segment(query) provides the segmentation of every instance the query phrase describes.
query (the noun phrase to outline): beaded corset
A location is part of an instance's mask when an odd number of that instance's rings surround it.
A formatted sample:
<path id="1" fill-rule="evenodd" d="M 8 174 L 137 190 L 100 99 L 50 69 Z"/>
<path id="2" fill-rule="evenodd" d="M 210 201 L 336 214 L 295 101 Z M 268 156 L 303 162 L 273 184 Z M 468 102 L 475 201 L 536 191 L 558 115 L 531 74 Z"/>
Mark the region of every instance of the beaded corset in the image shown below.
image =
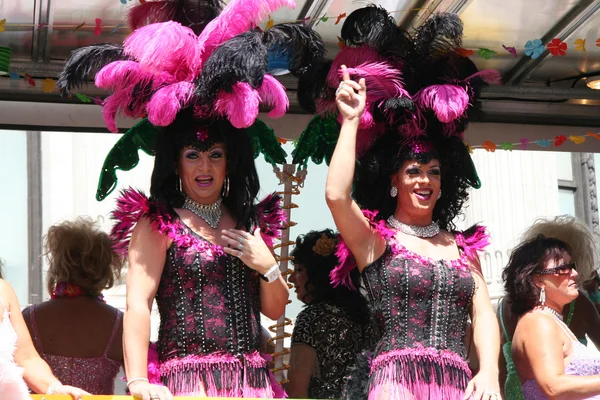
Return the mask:
<path id="1" fill-rule="evenodd" d="M 260 284 L 258 274 L 244 265 L 240 260 L 222 252 L 216 254 L 208 252 L 201 253 L 192 247 L 181 248 L 174 243 L 168 250 L 166 262 L 156 296 L 161 321 L 158 346 L 159 360 L 163 362 L 174 357 L 182 357 L 192 354 L 207 354 L 215 352 L 224 352 L 238 356 L 260 348 Z M 207 247 L 212 247 L 211 243 L 206 242 Z M 197 236 L 197 240 L 205 240 Z"/>
<path id="2" fill-rule="evenodd" d="M 117 221 L 111 233 L 115 250 L 123 255 L 127 254 L 130 236 L 134 226 L 143 217 L 150 219 L 151 227 L 171 239 L 172 243 L 167 251 L 165 264 L 156 296 L 161 322 L 159 330 L 158 351 L 160 380 L 177 396 L 189 396 L 270 398 L 284 396 L 277 384 L 273 382 L 267 367 L 267 357 L 260 354 L 260 279 L 258 273 L 245 266 L 240 260 L 225 253 L 222 247 L 211 243 L 187 227 L 180 218 L 169 212 L 164 204 L 150 201 L 144 194 L 131 189 L 124 192 L 117 202 L 117 208 L 113 213 L 113 218 Z M 255 207 L 263 240 L 270 246 L 279 234 L 284 217 L 278 196 L 270 195 Z"/>
<path id="3" fill-rule="evenodd" d="M 395 254 L 389 245 L 386 253 L 378 260 L 363 270 L 363 276 L 370 301 L 375 312 L 376 319 L 383 335 L 375 351 L 375 356 L 383 352 L 401 348 L 426 347 L 441 350 L 448 349 L 466 358 L 466 349 L 464 343 L 469 306 L 474 292 L 474 281 L 469 270 L 465 268 L 458 268 L 443 261 L 430 260 L 410 253 L 407 249 Z"/>
<path id="4" fill-rule="evenodd" d="M 387 226 L 385 221 L 375 219 L 376 213 L 363 210 L 374 231 L 386 241 L 386 250 L 380 258 L 363 270 L 362 275 L 369 299 L 382 336 L 375 349 L 370 366 L 368 389 L 368 400 L 384 398 L 445 399 L 462 398 L 471 374 L 466 359 L 466 348 L 464 344 L 468 314 L 475 289 L 475 283 L 469 268 L 469 258 L 474 258 L 489 242 L 484 228 L 476 226 L 465 232 L 455 232 L 454 237 L 461 254 L 457 260 L 436 260 L 418 255 L 404 247 L 396 238 L 396 231 Z M 336 253 L 342 262 L 330 273 L 334 283 L 349 284 L 348 274 L 356 265 L 345 244 L 341 242 Z"/>

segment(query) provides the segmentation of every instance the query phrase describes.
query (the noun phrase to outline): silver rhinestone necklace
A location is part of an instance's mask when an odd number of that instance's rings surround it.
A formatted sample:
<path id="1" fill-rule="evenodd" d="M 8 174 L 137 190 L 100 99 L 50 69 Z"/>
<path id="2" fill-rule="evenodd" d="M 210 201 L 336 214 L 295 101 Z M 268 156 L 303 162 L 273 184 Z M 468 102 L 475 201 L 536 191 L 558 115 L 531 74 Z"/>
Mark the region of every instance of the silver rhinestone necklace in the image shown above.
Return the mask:
<path id="1" fill-rule="evenodd" d="M 387 219 L 387 223 L 394 228 L 399 230 L 404 233 L 409 235 L 424 238 L 430 238 L 436 236 L 440 231 L 439 225 L 435 221 L 426 226 L 418 226 L 405 224 L 399 221 L 392 215 Z"/>
<path id="2" fill-rule="evenodd" d="M 564 318 L 562 314 L 552 308 L 548 306 L 542 306 L 538 307 L 540 310 L 544 310 L 549 312 L 557 318 L 562 321 L 564 320 Z"/>
<path id="3" fill-rule="evenodd" d="M 196 202 L 190 198 L 186 196 L 186 199 L 182 207 L 183 208 L 188 210 L 206 222 L 211 228 L 216 229 L 218 225 L 222 215 L 222 199 L 220 198 L 214 203 L 208 205 L 200 204 Z"/>

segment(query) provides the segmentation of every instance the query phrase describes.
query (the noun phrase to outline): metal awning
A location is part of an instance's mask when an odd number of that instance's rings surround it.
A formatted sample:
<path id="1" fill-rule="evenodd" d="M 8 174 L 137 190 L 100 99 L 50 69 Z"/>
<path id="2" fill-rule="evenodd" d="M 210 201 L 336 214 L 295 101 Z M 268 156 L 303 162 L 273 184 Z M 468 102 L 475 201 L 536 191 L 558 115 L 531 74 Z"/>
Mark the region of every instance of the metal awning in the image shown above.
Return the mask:
<path id="1" fill-rule="evenodd" d="M 461 17 L 465 25 L 464 47 L 475 52 L 471 57 L 480 69 L 495 68 L 502 73 L 505 85 L 485 90 L 482 96 L 482 112 L 473 119 L 480 122 L 527 123 L 550 125 L 573 125 L 600 128 L 600 92 L 586 88 L 586 75 L 600 74 L 600 47 L 595 43 L 600 37 L 600 0 L 384 0 L 377 3 L 390 11 L 400 25 L 410 30 L 435 12 L 457 12 Z M 6 18 L 6 31 L 0 34 L 0 45 L 9 46 L 13 49 L 12 70 L 22 76 L 27 74 L 34 78 L 55 78 L 72 49 L 95 43 L 121 43 L 130 31 L 124 23 L 127 11 L 137 0 L 40 1 L 4 0 L 0 2 L 1 18 Z M 337 17 L 349 14 L 367 3 L 347 0 L 298 0 L 296 9 L 281 9 L 270 17 L 276 22 L 303 21 L 317 30 L 324 37 L 330 57 L 338 51 L 338 37 L 343 19 L 337 24 Z M 78 103 L 78 99 L 61 99 L 58 93 L 44 93 L 40 85 L 32 88 L 25 80 L 13 81 L 5 77 L 0 80 L 0 101 L 26 101 L 36 103 Z M 545 44 L 557 37 L 569 45 L 565 56 L 553 56 L 546 49 L 536 60 L 524 54 L 524 47 L 528 40 L 541 39 Z M 282 79 L 290 93 L 293 113 L 302 113 L 295 101 L 296 80 L 284 75 Z M 104 95 L 91 84 L 81 92 L 93 97 Z M 585 40 L 586 52 L 575 50 L 576 39 Z M 96 19 L 102 19 L 102 33 L 95 36 Z M 495 52 L 488 60 L 478 49 L 489 49 Z M 516 56 L 507 51 L 503 46 L 516 48 Z"/>

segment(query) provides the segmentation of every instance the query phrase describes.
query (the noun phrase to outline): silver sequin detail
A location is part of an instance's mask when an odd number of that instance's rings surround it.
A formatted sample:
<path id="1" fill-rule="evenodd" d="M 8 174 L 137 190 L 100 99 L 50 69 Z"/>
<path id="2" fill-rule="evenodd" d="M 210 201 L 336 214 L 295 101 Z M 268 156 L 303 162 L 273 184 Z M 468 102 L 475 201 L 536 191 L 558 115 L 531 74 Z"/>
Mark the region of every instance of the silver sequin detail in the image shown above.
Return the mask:
<path id="1" fill-rule="evenodd" d="M 182 208 L 187 209 L 206 222 L 211 228 L 216 229 L 218 225 L 222 215 L 222 200 L 220 197 L 215 203 L 207 205 L 201 204 L 196 202 L 190 198 L 186 196 L 186 199 L 182 207 Z"/>
<path id="2" fill-rule="evenodd" d="M 430 238 L 436 236 L 440 231 L 439 226 L 436 221 L 427 226 L 418 226 L 405 224 L 399 221 L 392 215 L 387 219 L 387 223 L 394 228 L 399 230 L 404 233 L 409 235 L 424 238 Z"/>

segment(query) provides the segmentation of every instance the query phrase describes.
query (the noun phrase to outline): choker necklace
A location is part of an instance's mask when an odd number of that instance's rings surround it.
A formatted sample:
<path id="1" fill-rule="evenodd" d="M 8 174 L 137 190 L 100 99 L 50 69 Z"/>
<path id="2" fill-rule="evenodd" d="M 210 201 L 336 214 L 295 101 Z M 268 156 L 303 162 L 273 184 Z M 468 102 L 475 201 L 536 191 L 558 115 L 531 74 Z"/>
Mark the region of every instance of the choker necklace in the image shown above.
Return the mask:
<path id="1" fill-rule="evenodd" d="M 51 299 L 55 299 L 64 297 L 69 298 L 74 298 L 83 296 L 87 296 L 95 299 L 102 302 L 106 303 L 104 297 L 101 293 L 97 295 L 90 293 L 84 292 L 82 288 L 76 285 L 68 283 L 61 282 L 56 284 L 51 294 Z"/>
<path id="2" fill-rule="evenodd" d="M 541 310 L 549 311 L 553 316 L 562 321 L 564 321 L 564 318 L 562 314 L 552 308 L 548 306 L 539 306 L 538 309 Z"/>
<path id="3" fill-rule="evenodd" d="M 216 229 L 218 225 L 222 215 L 222 200 L 220 197 L 215 203 L 207 205 L 201 204 L 196 202 L 190 198 L 186 196 L 186 199 L 182 207 L 183 208 L 188 210 L 206 222 L 211 228 Z"/>
<path id="4" fill-rule="evenodd" d="M 394 228 L 399 230 L 404 233 L 409 235 L 424 238 L 430 238 L 436 236 L 440 231 L 439 225 L 435 221 L 426 226 L 418 226 L 405 224 L 399 221 L 392 215 L 387 219 L 387 223 Z"/>

